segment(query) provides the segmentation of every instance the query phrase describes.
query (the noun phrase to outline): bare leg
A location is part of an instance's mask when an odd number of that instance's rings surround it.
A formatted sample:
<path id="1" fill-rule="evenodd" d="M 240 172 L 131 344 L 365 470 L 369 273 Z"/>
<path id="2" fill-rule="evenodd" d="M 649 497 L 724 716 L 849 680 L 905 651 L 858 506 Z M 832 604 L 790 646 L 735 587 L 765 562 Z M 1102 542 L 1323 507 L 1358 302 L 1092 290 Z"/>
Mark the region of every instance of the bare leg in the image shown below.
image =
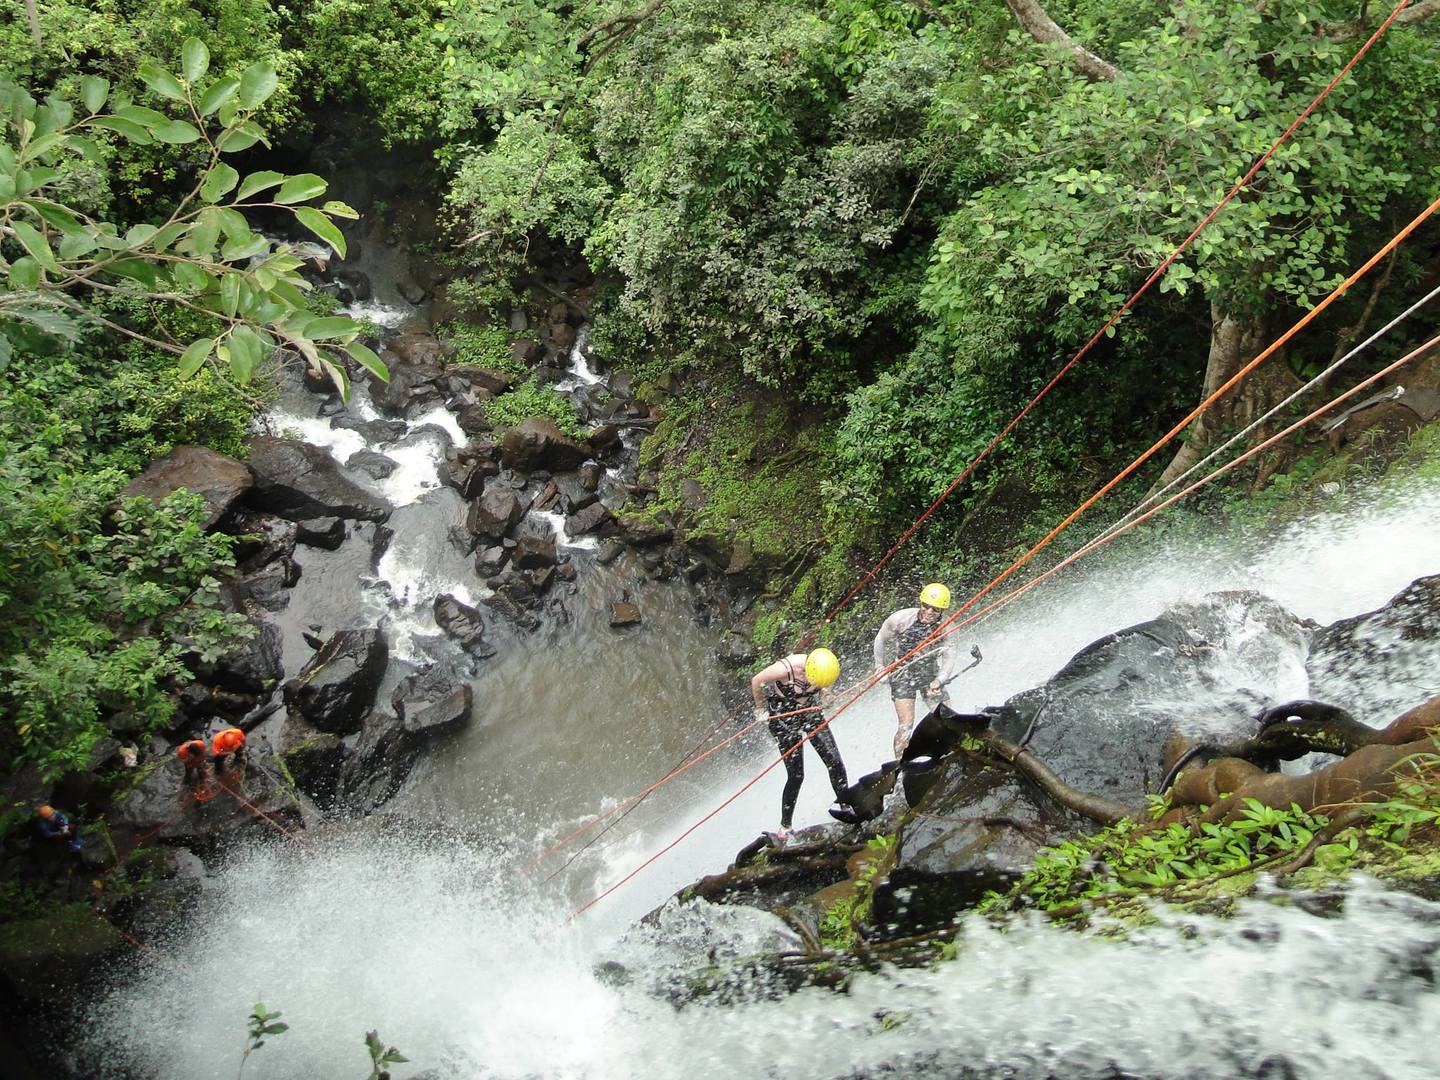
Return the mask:
<path id="1" fill-rule="evenodd" d="M 914 715 L 915 707 L 914 696 L 901 699 L 895 699 L 894 704 L 899 725 L 894 742 L 894 751 L 896 759 L 900 758 L 908 744 L 915 721 Z"/>

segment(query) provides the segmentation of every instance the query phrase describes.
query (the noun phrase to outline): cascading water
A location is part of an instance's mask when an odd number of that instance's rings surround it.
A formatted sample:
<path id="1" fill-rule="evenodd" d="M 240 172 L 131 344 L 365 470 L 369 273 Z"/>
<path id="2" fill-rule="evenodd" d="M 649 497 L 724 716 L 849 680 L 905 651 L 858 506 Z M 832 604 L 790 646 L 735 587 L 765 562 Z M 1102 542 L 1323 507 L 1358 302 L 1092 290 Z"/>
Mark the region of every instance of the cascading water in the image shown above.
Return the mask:
<path id="1" fill-rule="evenodd" d="M 716 677 L 695 630 L 678 618 L 641 637 L 573 635 L 556 628 L 493 661 L 508 664 L 486 690 L 501 706 L 417 772 L 389 815 L 236 854 L 209 888 L 196 917 L 116 973 L 115 988 L 94 1008 L 84 1058 L 93 1073 L 193 1078 L 234 1075 L 250 1007 L 260 999 L 292 1025 L 249 1059 L 251 1079 L 364 1075 L 363 1032 L 373 1027 L 412 1059 L 396 1077 L 809 1077 L 908 1076 L 1018 1078 L 1358 1077 L 1409 1080 L 1434 1076 L 1432 1034 L 1439 1020 L 1440 906 L 1358 881 L 1339 916 L 1252 899 L 1231 919 L 1173 915 L 1119 943 L 1025 922 L 1000 932 L 974 919 L 964 926 L 959 960 L 932 968 L 862 975 L 845 996 L 814 989 L 745 1003 L 672 1005 L 652 990 L 719 959 L 794 944 L 778 920 L 747 910 L 688 905 L 635 928 L 633 919 L 700 874 L 717 871 L 777 815 L 779 769 L 595 910 L 569 922 L 568 913 L 727 796 L 775 755 L 762 737 L 668 785 L 552 883 L 542 879 L 565 855 L 528 873 L 524 866 L 550 841 L 664 773 L 718 716 Z M 951 686 L 957 706 L 992 704 L 1044 680 L 1092 639 L 1215 589 L 1252 588 L 1321 623 L 1375 609 L 1416 577 L 1440 571 L 1440 492 L 1433 487 L 1308 520 L 1253 548 L 1213 540 L 1119 545 L 956 637 L 983 643 L 986 661 Z M 1398 666 L 1377 682 L 1306 687 L 1302 657 L 1255 647 L 1242 618 L 1230 627 L 1210 673 L 1279 698 L 1322 693 L 1379 723 L 1437 691 L 1436 656 Z M 835 725 L 852 776 L 886 758 L 895 720 L 887 698 L 872 692 Z M 819 775 L 803 791 L 797 822 L 820 821 L 830 793 Z M 686 691 L 648 700 L 654 684 Z"/>

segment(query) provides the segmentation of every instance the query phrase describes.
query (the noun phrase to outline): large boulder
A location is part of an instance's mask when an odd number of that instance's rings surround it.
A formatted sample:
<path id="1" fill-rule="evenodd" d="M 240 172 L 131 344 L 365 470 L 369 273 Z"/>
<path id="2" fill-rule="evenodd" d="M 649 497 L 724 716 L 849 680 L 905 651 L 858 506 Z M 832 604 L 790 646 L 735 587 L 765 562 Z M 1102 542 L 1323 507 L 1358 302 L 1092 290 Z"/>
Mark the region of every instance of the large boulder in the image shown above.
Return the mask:
<path id="1" fill-rule="evenodd" d="M 1425 699 L 1436 681 L 1427 674 L 1432 671 L 1435 642 L 1440 639 L 1440 575 L 1415 580 L 1380 609 L 1337 622 L 1315 632 L 1306 665 L 1310 676 L 1310 696 L 1346 707 L 1359 718 L 1391 717 Z"/>
<path id="2" fill-rule="evenodd" d="M 1255 733 L 1257 716 L 1268 706 L 1306 695 L 1307 626 L 1271 599 L 1251 592 L 1226 592 L 1170 608 L 1155 619 L 1112 633 L 1081 650 L 1046 684 L 1011 698 L 996 729 L 1014 742 L 1031 733 L 1027 748 L 1071 787 L 1130 806 L 1141 806 L 1166 774 L 1166 744 L 1174 737 L 1190 742 L 1231 743 Z"/>
<path id="3" fill-rule="evenodd" d="M 269 622 L 254 623 L 256 633 L 241 645 L 212 661 L 196 663 L 194 670 L 198 678 L 207 686 L 218 687 L 241 694 L 260 695 L 268 693 L 275 688 L 283 674 L 282 657 L 283 636 L 279 627 Z"/>
<path id="4" fill-rule="evenodd" d="M 473 691 L 470 685 L 448 666 L 435 666 L 423 672 L 407 676 L 396 688 L 390 701 L 405 733 L 418 736 L 430 736 L 460 726 L 469 721 L 473 704 Z"/>
<path id="5" fill-rule="evenodd" d="M 348 751 L 339 735 L 318 730 L 296 716 L 289 716 L 285 720 L 280 739 L 279 756 L 297 787 L 313 799 L 320 807 L 328 808 L 335 802 L 343 767 L 348 756 Z"/>
<path id="6" fill-rule="evenodd" d="M 109 959 L 125 949 L 119 932 L 95 912 L 88 902 L 48 905 L 41 913 L 0 925 L 0 986 L 6 998 L 33 1003 L 46 1002 L 53 1007 L 70 999 L 75 988 Z"/>
<path id="7" fill-rule="evenodd" d="M 385 501 L 361 488 L 340 473 L 333 459 L 323 450 L 309 443 L 267 436 L 256 436 L 251 443 L 250 465 L 256 481 L 249 500 L 251 505 L 294 521 L 303 521 L 318 518 L 344 518 L 381 521 L 388 517 L 392 509 Z"/>
<path id="8" fill-rule="evenodd" d="M 443 594 L 436 597 L 433 604 L 433 613 L 436 623 L 445 634 L 458 642 L 467 653 L 480 658 L 494 656 L 496 649 L 484 639 L 484 625 L 479 611 L 449 594 Z"/>
<path id="9" fill-rule="evenodd" d="M 545 469 L 553 473 L 575 469 L 592 456 L 588 448 L 563 433 L 549 417 L 530 417 L 506 431 L 501 441 L 502 460 L 506 467 L 526 471 Z"/>
<path id="10" fill-rule="evenodd" d="M 501 538 L 521 519 L 527 507 L 514 489 L 498 483 L 485 486 L 480 498 L 471 503 L 466 522 L 468 529 L 475 535 L 497 539 Z"/>
<path id="11" fill-rule="evenodd" d="M 366 712 L 373 703 L 387 663 L 389 649 L 379 629 L 365 628 L 340 631 L 332 636 L 295 677 L 285 684 L 285 700 L 288 707 L 320 731 L 336 734 L 347 734 L 359 729 Z"/>
<path id="12" fill-rule="evenodd" d="M 253 485 L 254 479 L 246 465 L 226 455 L 205 447 L 181 445 L 153 462 L 120 492 L 123 498 L 143 496 L 157 503 L 175 491 L 183 489 L 200 496 L 204 502 L 206 513 L 204 528 L 211 528 L 238 502 Z"/>

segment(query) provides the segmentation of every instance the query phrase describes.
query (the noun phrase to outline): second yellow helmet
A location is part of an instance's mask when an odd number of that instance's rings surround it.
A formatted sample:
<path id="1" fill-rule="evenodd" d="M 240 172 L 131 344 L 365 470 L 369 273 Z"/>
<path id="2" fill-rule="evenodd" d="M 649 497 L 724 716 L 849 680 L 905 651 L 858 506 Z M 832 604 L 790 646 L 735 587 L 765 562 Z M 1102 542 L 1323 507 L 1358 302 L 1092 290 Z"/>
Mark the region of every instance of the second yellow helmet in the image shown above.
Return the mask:
<path id="1" fill-rule="evenodd" d="M 938 609 L 946 609 L 950 605 L 951 599 L 950 591 L 944 584 L 932 583 L 925 586 L 919 594 L 919 603 Z"/>
<path id="2" fill-rule="evenodd" d="M 826 648 L 817 648 L 808 653 L 805 663 L 806 678 L 813 686 L 823 689 L 832 686 L 838 678 L 840 667 L 838 659 L 832 651 Z"/>

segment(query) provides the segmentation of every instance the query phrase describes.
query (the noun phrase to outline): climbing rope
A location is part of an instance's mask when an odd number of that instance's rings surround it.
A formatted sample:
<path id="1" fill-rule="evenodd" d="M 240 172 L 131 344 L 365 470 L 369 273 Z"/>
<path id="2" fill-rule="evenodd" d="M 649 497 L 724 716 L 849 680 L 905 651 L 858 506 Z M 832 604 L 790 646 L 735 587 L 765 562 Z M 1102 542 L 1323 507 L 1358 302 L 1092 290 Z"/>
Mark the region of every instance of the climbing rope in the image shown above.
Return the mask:
<path id="1" fill-rule="evenodd" d="M 1309 117 L 1385 33 L 1409 4 L 1411 0 L 1401 0 L 1389 15 L 1336 74 L 1191 232 L 1151 273 L 1135 291 L 1080 348 L 1074 355 L 986 446 L 915 520 L 891 547 L 826 615 L 800 639 L 793 651 L 802 652 L 814 641 L 822 629 L 834 620 L 878 575 L 881 570 L 938 509 L 973 473 L 980 464 L 1000 442 L 1004 440 L 1053 388 L 1115 325 L 1189 247 L 1200 234 L 1239 193 L 1245 189 L 1280 148 Z M 623 808 L 622 818 L 653 792 L 689 767 L 689 762 L 675 769 L 651 786 L 584 824 L 549 848 L 530 864 L 527 869 L 543 861 L 573 840 Z M 741 711 L 737 708 L 725 717 L 700 740 L 701 745 Z M 585 843 L 587 848 L 599 839 L 598 835 Z M 720 744 L 725 745 L 739 737 L 742 732 Z M 1187 425 L 1199 410 L 1181 424 Z M 708 756 L 718 746 L 700 756 Z M 1105 494 L 1108 488 L 1097 495 L 1097 499 Z M 1088 503 L 1075 516 L 1087 509 Z M 1067 519 L 1062 529 L 1073 519 Z M 1233 381 L 1220 391 L 1227 390 Z"/>
<path id="2" fill-rule="evenodd" d="M 1440 208 L 1437 198 L 1294 325 L 1202 401 L 1189 414 L 1066 517 L 1043 538 L 937 625 L 936 629 L 891 664 L 861 681 L 860 687 L 826 719 L 748 781 L 745 785 L 612 885 L 572 912 L 573 920 L 632 879 L 731 804 L 788 757 L 835 720 L 884 677 L 956 629 L 961 616 L 1031 560 L 1069 526 L 1193 422 L 1203 412 L 1263 363 L 1339 298 Z M 1263 450 L 1301 425 L 1295 424 L 1135 520 L 1128 529 Z M 1432 341 L 1342 394 L 1299 423 L 1307 422 L 1432 347 Z M 1006 603 L 1100 544 L 1096 542 L 1005 598 Z M 1117 531 L 1104 542 L 1122 535 Z M 977 616 L 959 625 L 969 625 Z M 997 602 L 987 612 L 1001 605 Z"/>

